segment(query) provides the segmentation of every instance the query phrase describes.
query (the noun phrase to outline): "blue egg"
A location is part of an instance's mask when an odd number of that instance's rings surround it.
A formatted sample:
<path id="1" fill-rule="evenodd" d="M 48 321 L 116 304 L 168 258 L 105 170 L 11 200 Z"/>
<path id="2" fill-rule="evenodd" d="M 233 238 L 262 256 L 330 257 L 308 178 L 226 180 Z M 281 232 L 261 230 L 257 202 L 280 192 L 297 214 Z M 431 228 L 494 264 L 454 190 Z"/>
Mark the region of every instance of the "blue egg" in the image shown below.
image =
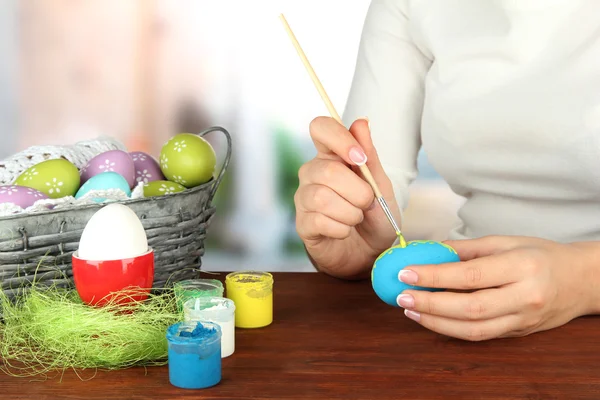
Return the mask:
<path id="1" fill-rule="evenodd" d="M 131 190 L 128 182 L 123 176 L 115 172 L 103 172 L 92 177 L 79 189 L 75 196 L 76 199 L 81 198 L 89 192 L 94 190 L 98 190 L 121 189 L 129 198 L 131 195 Z M 98 202 L 102 202 L 107 199 L 101 198 L 94 198 L 93 201 Z"/>
<path id="2" fill-rule="evenodd" d="M 383 252 L 377 259 L 374 264 L 371 275 L 372 285 L 375 292 L 381 300 L 390 305 L 398 307 L 396 299 L 399 294 L 408 289 L 432 291 L 438 291 L 443 289 L 425 288 L 406 284 L 399 280 L 398 274 L 403 268 L 414 265 L 438 264 L 461 261 L 456 251 L 449 246 L 439 242 L 429 241 L 412 241 L 407 243 L 406 247 L 395 246 Z"/>

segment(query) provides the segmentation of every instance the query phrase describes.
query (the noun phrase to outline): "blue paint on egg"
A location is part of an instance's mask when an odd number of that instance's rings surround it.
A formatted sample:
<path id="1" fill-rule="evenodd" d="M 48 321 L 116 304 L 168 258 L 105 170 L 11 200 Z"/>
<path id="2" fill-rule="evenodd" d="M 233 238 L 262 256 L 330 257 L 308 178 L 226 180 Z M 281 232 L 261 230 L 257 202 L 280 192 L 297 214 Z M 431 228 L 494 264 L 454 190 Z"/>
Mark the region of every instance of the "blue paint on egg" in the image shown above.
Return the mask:
<path id="1" fill-rule="evenodd" d="M 383 252 L 377 259 L 374 264 L 371 275 L 372 286 L 378 297 L 387 304 L 398 307 L 397 300 L 398 295 L 407 289 L 433 291 L 440 291 L 440 289 L 427 288 L 409 285 L 399 280 L 399 272 L 404 268 L 415 265 L 436 264 L 455 262 L 461 261 L 454 248 L 439 242 L 429 241 L 412 241 L 407 243 L 406 247 L 395 246 Z"/>
<path id="2" fill-rule="evenodd" d="M 82 187 L 78 191 L 75 196 L 77 200 L 91 191 L 101 190 L 120 189 L 129 197 L 131 196 L 131 190 L 128 181 L 121 175 L 115 172 L 103 172 L 88 179 Z M 94 198 L 93 201 L 98 202 L 102 202 L 106 200 L 102 198 Z"/>

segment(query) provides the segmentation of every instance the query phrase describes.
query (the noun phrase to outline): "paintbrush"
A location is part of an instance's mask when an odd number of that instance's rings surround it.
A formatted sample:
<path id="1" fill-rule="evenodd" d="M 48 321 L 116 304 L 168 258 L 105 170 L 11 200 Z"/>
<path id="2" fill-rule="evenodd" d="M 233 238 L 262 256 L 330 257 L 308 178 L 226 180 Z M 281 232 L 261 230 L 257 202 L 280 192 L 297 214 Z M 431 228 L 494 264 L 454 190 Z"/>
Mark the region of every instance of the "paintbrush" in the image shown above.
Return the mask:
<path id="1" fill-rule="evenodd" d="M 344 124 L 316 74 L 293 32 L 284 15 L 280 13 L 280 18 L 287 33 L 316 88 L 325 104 L 331 116 L 342 125 Z M 391 211 L 371 172 L 365 163 L 359 166 L 360 170 L 365 178 L 372 188 L 376 198 L 383 210 L 387 218 L 398 236 L 401 246 L 405 247 L 406 243 L 399 227 L 395 220 Z"/>

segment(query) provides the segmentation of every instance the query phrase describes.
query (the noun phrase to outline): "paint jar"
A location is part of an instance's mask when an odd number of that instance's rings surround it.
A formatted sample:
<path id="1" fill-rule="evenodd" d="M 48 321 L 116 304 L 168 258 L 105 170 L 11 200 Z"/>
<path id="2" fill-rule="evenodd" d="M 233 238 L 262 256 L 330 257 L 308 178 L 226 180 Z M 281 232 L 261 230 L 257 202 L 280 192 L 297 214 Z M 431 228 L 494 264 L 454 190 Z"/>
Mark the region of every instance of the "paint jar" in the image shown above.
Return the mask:
<path id="1" fill-rule="evenodd" d="M 272 323 L 273 319 L 273 277 L 269 272 L 253 271 L 241 271 L 228 274 L 225 281 L 226 287 L 227 297 L 234 301 L 236 307 L 235 320 L 236 327 L 243 328 L 258 328 L 266 326 Z"/>
<path id="2" fill-rule="evenodd" d="M 178 310 L 182 311 L 184 303 L 188 300 L 193 298 L 208 297 L 222 297 L 224 294 L 224 287 L 221 281 L 214 279 L 191 279 L 174 283 L 174 292 L 177 300 Z"/>
<path id="3" fill-rule="evenodd" d="M 184 314 L 186 322 L 192 322 L 205 321 L 217 323 L 221 328 L 222 335 L 221 338 L 221 354 L 223 358 L 227 357 L 233 354 L 235 350 L 235 303 L 230 299 L 222 297 L 203 297 L 187 300 L 183 306 Z"/>
<path id="4" fill-rule="evenodd" d="M 170 326 L 167 330 L 169 380 L 172 385 L 184 389 L 200 389 L 214 386 L 221 381 L 222 366 L 221 361 L 221 330 L 219 325 L 211 322 L 180 322 Z"/>

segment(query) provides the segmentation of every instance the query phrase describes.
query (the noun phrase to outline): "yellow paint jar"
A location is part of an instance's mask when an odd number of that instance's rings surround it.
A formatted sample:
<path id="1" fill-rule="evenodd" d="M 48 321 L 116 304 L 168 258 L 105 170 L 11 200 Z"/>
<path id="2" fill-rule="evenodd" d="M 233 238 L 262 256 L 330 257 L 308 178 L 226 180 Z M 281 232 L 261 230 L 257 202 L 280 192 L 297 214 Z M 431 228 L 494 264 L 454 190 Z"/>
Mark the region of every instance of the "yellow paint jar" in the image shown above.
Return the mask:
<path id="1" fill-rule="evenodd" d="M 260 328 L 271 324 L 273 320 L 273 277 L 271 273 L 259 271 L 239 271 L 228 274 L 225 279 L 226 291 L 226 297 L 232 300 L 235 304 L 236 309 L 235 318 L 235 326 L 239 328 Z"/>

